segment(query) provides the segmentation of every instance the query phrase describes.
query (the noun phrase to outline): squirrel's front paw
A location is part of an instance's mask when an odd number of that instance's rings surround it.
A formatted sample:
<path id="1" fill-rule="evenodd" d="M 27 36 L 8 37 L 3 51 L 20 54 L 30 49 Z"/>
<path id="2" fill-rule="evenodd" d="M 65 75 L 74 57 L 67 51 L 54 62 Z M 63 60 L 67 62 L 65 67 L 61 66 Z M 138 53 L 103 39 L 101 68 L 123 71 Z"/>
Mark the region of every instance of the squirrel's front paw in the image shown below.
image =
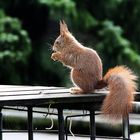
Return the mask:
<path id="1" fill-rule="evenodd" d="M 55 52 L 57 53 L 53 53 L 51 56 L 51 58 L 55 61 L 60 59 L 61 57 L 61 53 L 59 52 Z"/>

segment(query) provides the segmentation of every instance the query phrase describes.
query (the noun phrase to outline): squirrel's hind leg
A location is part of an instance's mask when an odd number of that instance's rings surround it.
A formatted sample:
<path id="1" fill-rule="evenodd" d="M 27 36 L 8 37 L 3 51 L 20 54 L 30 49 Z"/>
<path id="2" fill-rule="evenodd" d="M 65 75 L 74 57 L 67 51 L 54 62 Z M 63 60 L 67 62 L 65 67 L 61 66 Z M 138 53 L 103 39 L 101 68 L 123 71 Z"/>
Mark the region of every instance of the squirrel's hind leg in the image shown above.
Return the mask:
<path id="1" fill-rule="evenodd" d="M 77 87 L 74 87 L 70 88 L 71 92 L 70 90 L 71 94 L 83 94 L 84 92 L 81 88 Z"/>

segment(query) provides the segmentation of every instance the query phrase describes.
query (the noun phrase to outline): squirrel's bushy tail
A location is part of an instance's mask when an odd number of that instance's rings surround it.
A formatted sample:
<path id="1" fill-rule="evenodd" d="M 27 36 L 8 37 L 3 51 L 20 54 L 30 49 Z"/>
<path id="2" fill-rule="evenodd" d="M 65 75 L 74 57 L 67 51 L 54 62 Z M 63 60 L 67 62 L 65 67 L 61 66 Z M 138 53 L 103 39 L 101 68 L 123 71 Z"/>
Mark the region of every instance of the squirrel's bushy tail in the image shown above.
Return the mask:
<path id="1" fill-rule="evenodd" d="M 110 118 L 114 120 L 117 120 L 121 118 L 122 117 L 127 117 L 130 111 L 131 113 L 132 109 L 132 102 L 134 99 L 134 94 L 132 94 L 136 91 L 137 87 L 136 80 L 137 80 L 137 76 L 133 74 L 133 72 L 128 68 L 124 66 L 117 66 L 114 68 L 110 69 L 107 73 L 103 78 L 103 81 L 107 83 L 110 92 L 105 99 L 102 106 L 102 112 Z"/>

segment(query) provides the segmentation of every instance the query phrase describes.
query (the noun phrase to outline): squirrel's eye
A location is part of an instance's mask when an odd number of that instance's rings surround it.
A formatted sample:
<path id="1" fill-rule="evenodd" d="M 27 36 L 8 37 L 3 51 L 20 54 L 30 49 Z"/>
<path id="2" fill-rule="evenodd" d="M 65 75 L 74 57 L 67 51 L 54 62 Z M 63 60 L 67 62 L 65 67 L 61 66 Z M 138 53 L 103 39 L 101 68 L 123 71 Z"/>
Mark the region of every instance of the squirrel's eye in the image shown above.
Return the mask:
<path id="1" fill-rule="evenodd" d="M 56 41 L 56 44 L 59 44 L 59 41 Z"/>

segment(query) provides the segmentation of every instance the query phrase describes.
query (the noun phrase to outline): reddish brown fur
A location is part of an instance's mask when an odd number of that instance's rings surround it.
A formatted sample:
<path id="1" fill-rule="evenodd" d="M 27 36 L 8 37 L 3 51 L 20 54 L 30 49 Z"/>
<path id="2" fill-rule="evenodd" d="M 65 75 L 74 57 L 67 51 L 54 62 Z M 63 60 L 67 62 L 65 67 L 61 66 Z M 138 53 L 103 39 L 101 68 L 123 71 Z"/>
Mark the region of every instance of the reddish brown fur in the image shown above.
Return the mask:
<path id="1" fill-rule="evenodd" d="M 102 108 L 103 113 L 114 119 L 118 119 L 122 116 L 126 117 L 130 111 L 131 111 L 132 107 L 131 103 L 134 99 L 133 93 L 136 89 L 136 85 L 135 81 L 137 78 L 132 72 L 131 70 L 123 66 L 119 66 L 109 70 L 106 75 L 102 79 L 102 63 L 100 58 L 96 52 L 95 50 L 85 47 L 78 42 L 74 37 L 68 30 L 67 26 L 64 22 L 60 22 L 60 34 L 59 36 L 54 43 L 53 48 L 54 52 L 51 57 L 54 61 L 58 60 L 71 69 L 71 79 L 75 87 L 71 88 L 71 92 L 76 94 L 81 93 L 87 93 L 93 91 L 97 88 L 101 88 L 107 86 L 108 84 L 110 92 L 104 101 Z"/>
<path id="2" fill-rule="evenodd" d="M 108 84 L 110 92 L 108 96 L 105 99 L 102 108 L 103 113 L 107 115 L 111 118 L 117 120 L 115 119 L 120 119 L 123 115 L 123 117 L 127 117 L 129 112 L 132 110 L 132 102 L 134 99 L 134 94 L 133 94 L 137 88 L 136 82 L 137 78 L 133 73 L 131 70 L 126 67 L 122 66 L 118 66 L 114 68 L 109 70 L 105 76 L 104 76 L 103 80 Z"/>
<path id="3" fill-rule="evenodd" d="M 78 42 L 72 35 L 68 30 L 66 24 L 61 22 L 60 23 L 60 35 L 56 40 L 53 47 L 53 50 L 56 51 L 56 52 L 52 54 L 52 59 L 60 61 L 65 65 L 71 68 L 71 79 L 74 84 L 76 87 L 77 88 L 72 88 L 71 92 L 74 93 L 86 93 L 90 91 L 94 91 L 96 83 L 102 79 L 102 63 L 100 58 L 96 52 L 96 51 L 93 50 L 89 48 L 85 47 Z"/>

